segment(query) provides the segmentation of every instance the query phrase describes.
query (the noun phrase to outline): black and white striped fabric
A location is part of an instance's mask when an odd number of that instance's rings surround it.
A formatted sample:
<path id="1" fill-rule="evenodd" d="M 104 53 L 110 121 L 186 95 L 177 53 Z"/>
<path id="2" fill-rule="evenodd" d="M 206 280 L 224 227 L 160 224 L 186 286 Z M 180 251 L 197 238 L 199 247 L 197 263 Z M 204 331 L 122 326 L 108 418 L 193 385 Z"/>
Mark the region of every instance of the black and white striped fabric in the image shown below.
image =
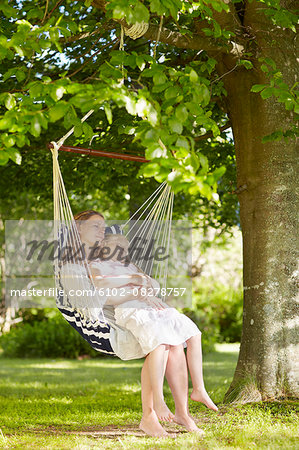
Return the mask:
<path id="1" fill-rule="evenodd" d="M 62 280 L 60 271 L 61 267 L 60 263 L 55 273 L 56 286 L 58 294 L 56 300 L 56 305 L 65 319 L 95 350 L 110 355 L 115 355 L 110 342 L 110 333 L 111 329 L 109 324 L 98 320 L 97 321 L 93 321 L 85 315 L 83 310 L 73 307 Z M 63 245 L 63 233 L 59 233 L 58 245 L 61 249 Z M 63 291 L 63 295 L 59 294 Z"/>
<path id="2" fill-rule="evenodd" d="M 74 329 L 97 351 L 107 354 L 111 355 L 115 355 L 110 342 L 110 326 L 102 322 L 94 323 L 90 321 L 86 321 L 85 317 L 81 315 L 79 311 L 73 308 L 59 307 L 58 308 L 63 316 Z"/>

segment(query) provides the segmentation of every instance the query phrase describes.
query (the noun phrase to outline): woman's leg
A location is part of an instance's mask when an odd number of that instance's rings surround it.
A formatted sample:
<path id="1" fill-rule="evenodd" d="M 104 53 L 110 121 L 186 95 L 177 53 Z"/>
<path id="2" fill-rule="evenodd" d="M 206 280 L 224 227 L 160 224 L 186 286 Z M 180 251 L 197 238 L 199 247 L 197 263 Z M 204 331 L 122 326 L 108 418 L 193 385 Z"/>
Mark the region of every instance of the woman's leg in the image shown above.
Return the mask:
<path id="1" fill-rule="evenodd" d="M 147 434 L 151 436 L 158 437 L 170 436 L 163 428 L 159 422 L 158 418 L 154 410 L 153 401 L 153 394 L 150 377 L 149 371 L 148 356 L 147 356 L 144 363 L 141 373 L 141 389 L 142 409 L 142 413 L 143 413 L 139 428 Z"/>
<path id="2" fill-rule="evenodd" d="M 207 406 L 210 409 L 217 411 L 218 409 L 217 407 L 210 398 L 206 391 L 203 378 L 202 358 L 201 335 L 202 334 L 198 334 L 187 340 L 187 360 L 191 378 L 193 386 L 193 390 L 191 394 L 190 398 L 195 401 L 201 402 Z"/>
<path id="3" fill-rule="evenodd" d="M 174 416 L 169 409 L 166 404 L 164 400 L 163 391 L 163 386 L 165 371 L 168 355 L 168 346 L 161 344 L 147 356 L 148 365 L 148 369 L 153 396 L 153 406 L 159 420 L 166 421 L 172 421 Z"/>
<path id="4" fill-rule="evenodd" d="M 184 426 L 189 431 L 194 431 L 204 433 L 203 431 L 198 428 L 189 413 L 188 404 L 188 374 L 185 353 L 182 344 L 177 346 L 170 346 L 168 359 L 166 367 L 166 377 L 174 399 L 175 405 L 175 413 L 174 422 Z"/>

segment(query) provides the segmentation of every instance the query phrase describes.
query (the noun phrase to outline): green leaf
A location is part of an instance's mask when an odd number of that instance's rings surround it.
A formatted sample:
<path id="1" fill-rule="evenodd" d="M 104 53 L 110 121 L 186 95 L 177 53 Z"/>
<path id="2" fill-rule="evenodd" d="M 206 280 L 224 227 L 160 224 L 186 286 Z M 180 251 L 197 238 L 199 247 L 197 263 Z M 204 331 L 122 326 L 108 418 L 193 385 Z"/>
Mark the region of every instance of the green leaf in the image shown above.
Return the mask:
<path id="1" fill-rule="evenodd" d="M 276 69 L 276 65 L 272 58 L 268 57 L 265 57 L 264 60 L 265 63 L 269 65 L 274 69 Z"/>
<path id="2" fill-rule="evenodd" d="M 176 116 L 180 122 L 185 122 L 188 118 L 189 115 L 188 112 L 187 108 L 183 105 L 181 104 L 176 108 L 175 113 Z"/>
<path id="3" fill-rule="evenodd" d="M 26 77 L 26 75 L 23 70 L 19 69 L 18 71 L 17 69 L 15 76 L 16 74 L 17 81 L 19 82 L 23 81 Z"/>
<path id="4" fill-rule="evenodd" d="M 151 0 L 150 4 L 150 8 L 151 12 L 155 13 L 159 16 L 161 16 L 167 13 L 167 8 L 165 8 L 162 4 L 160 0 Z"/>
<path id="5" fill-rule="evenodd" d="M 179 121 L 174 118 L 170 118 L 168 121 L 169 126 L 172 132 L 176 133 L 181 134 L 183 130 L 183 126 Z"/>
<path id="6" fill-rule="evenodd" d="M 209 103 L 210 99 L 210 92 L 207 86 L 203 84 L 201 84 L 196 90 L 196 92 L 198 95 L 200 99 L 201 104 L 204 106 L 205 106 Z"/>
<path id="7" fill-rule="evenodd" d="M 149 19 L 149 12 L 147 8 L 139 1 L 138 1 L 133 11 L 135 21 L 140 23 L 143 22 L 144 22 L 148 23 Z"/>
<path id="8" fill-rule="evenodd" d="M 40 135 L 41 131 L 41 125 L 39 120 L 37 116 L 34 116 L 31 121 L 30 133 L 34 136 L 37 137 Z"/>
<path id="9" fill-rule="evenodd" d="M 65 88 L 62 86 L 55 86 L 51 88 L 50 95 L 52 99 L 56 101 L 61 99 L 62 98 L 64 93 L 65 93 Z"/>
<path id="10" fill-rule="evenodd" d="M 189 143 L 187 139 L 183 136 L 179 136 L 177 140 L 175 146 L 176 144 L 176 147 L 186 148 L 184 149 L 189 150 Z"/>
<path id="11" fill-rule="evenodd" d="M 74 135 L 77 137 L 81 136 L 83 131 L 83 129 L 82 124 L 77 124 L 79 125 L 75 125 L 74 130 Z"/>
<path id="12" fill-rule="evenodd" d="M 109 124 L 112 124 L 112 112 L 110 106 L 111 105 L 105 104 L 104 107 L 105 113 Z"/>
<path id="13" fill-rule="evenodd" d="M 262 84 L 256 84 L 251 87 L 251 92 L 259 92 L 263 89 L 264 89 L 266 85 Z"/>
<path id="14" fill-rule="evenodd" d="M 267 65 L 263 64 L 261 66 L 261 70 L 266 73 L 269 72 L 269 69 Z"/>
<path id="15" fill-rule="evenodd" d="M 145 153 L 146 159 L 150 159 L 151 160 L 157 158 L 166 157 L 167 155 L 167 150 L 163 148 L 162 148 L 157 144 L 155 145 L 153 145 L 148 148 Z"/>
<path id="16" fill-rule="evenodd" d="M 5 81 L 11 77 L 13 75 L 15 75 L 16 69 L 14 68 L 9 69 L 7 72 L 4 73 L 3 77 L 3 81 Z"/>
<path id="17" fill-rule="evenodd" d="M 195 173 L 199 167 L 200 163 L 198 156 L 194 153 L 191 153 L 185 160 L 185 166 L 191 166 L 193 172 Z"/>
<path id="18" fill-rule="evenodd" d="M 164 94 L 165 99 L 168 100 L 174 98 L 176 98 L 179 92 L 179 91 L 178 87 L 174 86 L 170 86 L 172 87 L 167 88 Z"/>
<path id="19" fill-rule="evenodd" d="M 44 86 L 42 83 L 38 82 L 34 82 L 34 83 L 30 85 L 29 91 L 30 97 L 34 98 L 38 98 L 39 97 L 43 94 Z"/>
<path id="20" fill-rule="evenodd" d="M 83 132 L 85 136 L 87 139 L 91 139 L 94 134 L 93 128 L 88 124 L 89 123 L 84 122 L 82 128 L 83 128 Z"/>
<path id="21" fill-rule="evenodd" d="M 167 80 L 167 78 L 164 73 L 160 72 L 158 73 L 156 73 L 153 78 L 153 81 L 155 85 L 164 84 Z"/>
<path id="22" fill-rule="evenodd" d="M 160 167 L 158 163 L 147 163 L 145 167 L 142 168 L 142 173 L 144 177 L 151 177 L 159 173 L 159 171 Z"/>
<path id="23" fill-rule="evenodd" d="M 4 115 L 2 119 L 0 119 L 0 130 L 2 130 L 9 129 L 13 124 L 13 118 L 7 114 L 10 114 L 8 113 Z"/>
<path id="24" fill-rule="evenodd" d="M 7 133 L 3 133 L 2 136 L 2 140 L 3 144 L 7 147 L 13 147 L 15 143 L 15 137 L 12 135 Z"/>
<path id="25" fill-rule="evenodd" d="M 247 60 L 240 60 L 239 63 L 245 67 L 247 69 L 252 69 L 253 67 L 253 65 L 251 61 Z"/>
<path id="26" fill-rule="evenodd" d="M 53 27 L 49 29 L 49 33 L 51 41 L 58 41 L 59 39 L 59 31 L 57 27 Z"/>
<path id="27" fill-rule="evenodd" d="M 20 152 L 15 148 L 10 148 L 5 150 L 11 160 L 15 162 L 18 166 L 19 164 L 20 166 L 22 159 Z"/>
<path id="28" fill-rule="evenodd" d="M 16 103 L 16 101 L 14 97 L 11 93 L 8 93 L 5 100 L 5 105 L 8 110 L 10 110 L 15 107 Z"/>
<path id="29" fill-rule="evenodd" d="M 0 150 L 0 165 L 4 165 L 8 162 L 9 158 L 9 156 L 7 152 L 3 150 Z"/>
<path id="30" fill-rule="evenodd" d="M 264 99 L 266 99 L 272 96 L 275 92 L 275 88 L 269 87 L 267 88 L 265 88 L 261 93 L 261 97 Z"/>
<path id="31" fill-rule="evenodd" d="M 227 170 L 225 166 L 222 166 L 214 170 L 214 172 L 212 174 L 214 178 L 216 181 L 221 178 L 226 171 Z"/>
<path id="32" fill-rule="evenodd" d="M 138 55 L 136 58 L 136 63 L 138 67 L 141 70 L 139 71 L 143 71 L 145 67 L 146 64 L 144 60 L 141 56 Z"/>
<path id="33" fill-rule="evenodd" d="M 196 83 L 198 80 L 198 76 L 196 72 L 192 69 L 189 75 L 190 79 L 190 80 L 192 83 Z"/>
<path id="34" fill-rule="evenodd" d="M 49 118 L 51 122 L 54 122 L 64 117 L 69 108 L 69 105 L 65 102 L 59 102 L 49 109 Z"/>
<path id="35" fill-rule="evenodd" d="M 66 113 L 64 117 L 64 124 L 65 128 L 70 128 L 74 125 L 77 118 L 76 112 L 72 105 L 70 105 L 70 106 Z"/>
<path id="36" fill-rule="evenodd" d="M 197 177 L 196 180 L 196 184 L 194 184 L 189 188 L 189 192 L 192 196 L 193 195 L 200 193 L 203 196 L 210 200 L 212 196 L 212 191 L 210 187 L 207 183 L 204 183 L 203 179 L 199 177 Z"/>
<path id="37" fill-rule="evenodd" d="M 200 173 L 206 173 L 208 171 L 209 167 L 209 165 L 208 160 L 206 156 L 200 153 L 197 153 L 197 155 L 199 159 L 200 163 L 202 167 L 200 171 Z"/>

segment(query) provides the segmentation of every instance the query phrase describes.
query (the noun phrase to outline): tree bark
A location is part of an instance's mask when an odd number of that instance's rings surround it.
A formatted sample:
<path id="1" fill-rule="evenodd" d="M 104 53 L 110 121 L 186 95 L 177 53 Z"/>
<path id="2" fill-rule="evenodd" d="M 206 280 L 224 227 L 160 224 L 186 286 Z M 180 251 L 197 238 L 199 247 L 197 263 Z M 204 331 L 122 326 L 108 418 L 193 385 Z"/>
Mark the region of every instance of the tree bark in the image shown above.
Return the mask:
<path id="1" fill-rule="evenodd" d="M 243 267 L 244 299 L 243 326 L 240 353 L 234 378 L 225 398 L 228 402 L 234 399 L 242 402 L 263 400 L 298 396 L 299 361 L 297 308 L 298 296 L 298 254 L 296 242 L 298 223 L 296 189 L 296 144 L 295 139 L 287 141 L 281 140 L 262 144 L 262 138 L 281 127 L 286 130 L 293 120 L 292 114 L 273 97 L 263 100 L 259 94 L 250 93 L 251 86 L 256 83 L 264 84 L 269 82 L 259 67 L 260 62 L 254 59 L 254 70 L 247 71 L 240 68 L 223 77 L 224 84 L 227 91 L 227 108 L 233 131 L 236 152 L 237 174 L 237 186 L 246 185 L 246 189 L 238 193 L 243 241 Z M 258 50 L 259 56 L 272 56 L 283 75 L 284 79 L 291 87 L 294 83 L 296 63 L 290 42 L 285 35 L 283 40 L 277 41 L 278 48 L 275 55 L 268 55 L 261 46 Z M 225 58 L 218 66 L 219 73 L 224 74 L 234 63 Z"/>

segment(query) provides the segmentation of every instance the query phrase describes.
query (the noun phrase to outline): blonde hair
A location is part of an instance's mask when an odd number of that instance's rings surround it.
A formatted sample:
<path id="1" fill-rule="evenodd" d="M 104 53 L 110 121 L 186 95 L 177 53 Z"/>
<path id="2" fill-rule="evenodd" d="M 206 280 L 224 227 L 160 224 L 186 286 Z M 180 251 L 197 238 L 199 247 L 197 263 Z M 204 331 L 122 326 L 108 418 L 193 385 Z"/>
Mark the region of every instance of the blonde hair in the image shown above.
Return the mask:
<path id="1" fill-rule="evenodd" d="M 120 243 L 121 246 L 121 241 L 122 241 L 129 245 L 129 241 L 128 240 L 124 235 L 120 234 L 112 234 L 108 233 L 110 234 L 106 234 L 102 242 L 102 244 L 107 242 L 107 243 L 111 242 L 111 243 L 115 242 Z"/>
<path id="2" fill-rule="evenodd" d="M 107 244 L 112 243 L 118 243 L 121 248 L 121 240 L 129 245 L 130 244 L 129 241 L 124 235 L 120 234 L 114 234 L 110 233 L 106 235 L 102 242 L 102 246 L 104 247 L 106 242 Z M 136 267 L 137 271 L 146 275 L 146 273 L 138 266 L 133 262 L 131 263 Z"/>

